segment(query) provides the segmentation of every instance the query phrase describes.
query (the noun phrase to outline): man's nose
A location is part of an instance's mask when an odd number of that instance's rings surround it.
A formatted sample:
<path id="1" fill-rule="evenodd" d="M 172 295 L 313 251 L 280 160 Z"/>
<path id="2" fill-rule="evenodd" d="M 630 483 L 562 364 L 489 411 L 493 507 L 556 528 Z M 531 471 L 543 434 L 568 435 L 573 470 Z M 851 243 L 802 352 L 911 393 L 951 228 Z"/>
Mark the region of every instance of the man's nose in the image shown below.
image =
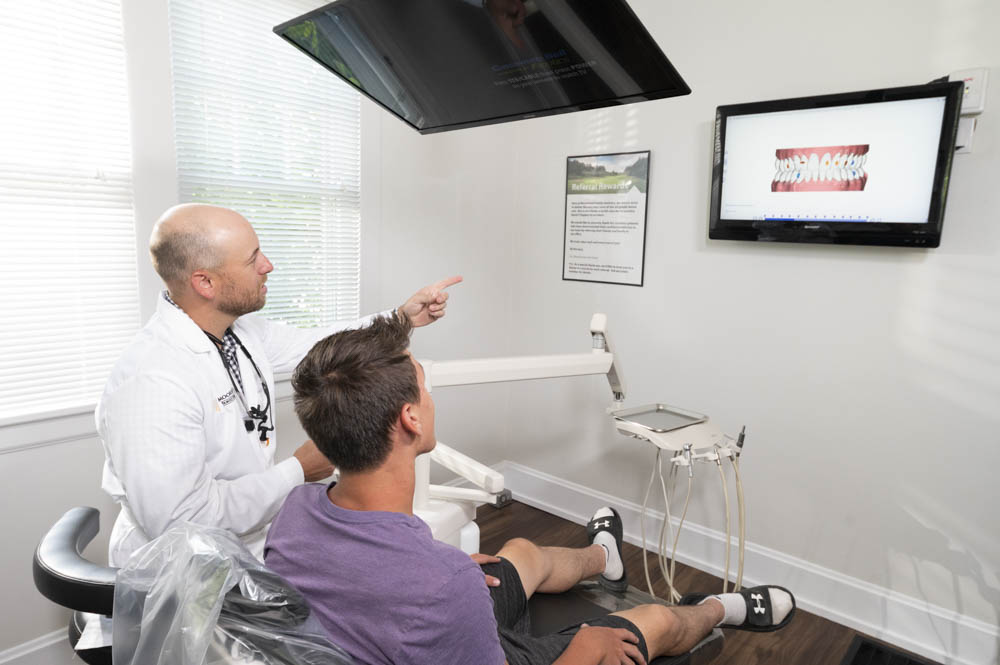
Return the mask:
<path id="1" fill-rule="evenodd" d="M 264 266 L 260 274 L 266 274 L 271 272 L 274 268 L 274 266 L 270 260 L 265 256 L 267 255 L 262 255 L 264 260 Z"/>

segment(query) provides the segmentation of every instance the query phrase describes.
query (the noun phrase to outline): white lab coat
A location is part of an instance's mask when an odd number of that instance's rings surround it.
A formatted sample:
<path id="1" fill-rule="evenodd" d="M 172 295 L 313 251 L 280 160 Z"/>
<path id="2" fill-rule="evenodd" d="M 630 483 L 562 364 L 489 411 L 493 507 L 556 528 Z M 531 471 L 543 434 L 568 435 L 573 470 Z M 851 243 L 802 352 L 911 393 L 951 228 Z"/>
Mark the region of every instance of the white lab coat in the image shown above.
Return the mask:
<path id="1" fill-rule="evenodd" d="M 271 431 L 268 443 L 261 443 L 257 430 L 247 433 L 243 421 L 245 414 L 240 399 L 233 399 L 231 380 L 214 344 L 188 315 L 159 296 L 155 314 L 126 349 L 110 374 L 95 414 L 106 457 L 101 486 L 122 506 L 108 545 L 110 565 L 121 566 L 135 549 L 161 534 L 178 519 L 227 529 L 239 535 L 255 555 L 261 558 L 268 525 L 292 488 L 303 482 L 303 470 L 294 456 L 274 465 L 279 430 Z M 289 372 L 317 341 L 338 330 L 366 325 L 371 317 L 336 324 L 332 327 L 305 330 L 270 322 L 254 314 L 240 317 L 231 327 L 256 362 L 272 397 L 270 425 L 276 417 L 274 373 Z M 240 371 L 248 405 L 264 406 L 265 400 L 256 373 L 243 351 L 238 351 Z"/>

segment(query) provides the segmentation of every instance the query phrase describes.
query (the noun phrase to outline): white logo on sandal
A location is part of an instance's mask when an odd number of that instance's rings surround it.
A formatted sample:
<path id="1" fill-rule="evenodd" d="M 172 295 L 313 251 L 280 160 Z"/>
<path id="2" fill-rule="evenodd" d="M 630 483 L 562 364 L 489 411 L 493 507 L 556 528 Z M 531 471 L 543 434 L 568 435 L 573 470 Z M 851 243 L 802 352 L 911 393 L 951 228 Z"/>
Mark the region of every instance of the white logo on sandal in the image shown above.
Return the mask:
<path id="1" fill-rule="evenodd" d="M 762 602 L 763 598 L 763 594 L 751 593 L 750 598 L 756 601 L 756 605 L 752 609 L 755 614 L 765 614 L 766 610 Z"/>
<path id="2" fill-rule="evenodd" d="M 602 522 L 599 521 L 594 523 L 595 528 L 606 528 L 610 527 L 610 522 L 609 520 L 605 520 Z"/>

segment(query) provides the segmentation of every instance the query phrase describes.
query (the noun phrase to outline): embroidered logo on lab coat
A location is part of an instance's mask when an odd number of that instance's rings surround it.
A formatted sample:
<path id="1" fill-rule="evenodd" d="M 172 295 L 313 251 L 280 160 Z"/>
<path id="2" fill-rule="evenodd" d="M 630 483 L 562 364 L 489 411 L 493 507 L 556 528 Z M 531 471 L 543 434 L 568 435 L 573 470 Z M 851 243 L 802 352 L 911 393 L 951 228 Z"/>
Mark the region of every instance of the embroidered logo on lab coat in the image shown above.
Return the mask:
<path id="1" fill-rule="evenodd" d="M 222 406 L 227 406 L 233 402 L 236 398 L 235 390 L 231 389 L 227 393 L 217 398 Z"/>

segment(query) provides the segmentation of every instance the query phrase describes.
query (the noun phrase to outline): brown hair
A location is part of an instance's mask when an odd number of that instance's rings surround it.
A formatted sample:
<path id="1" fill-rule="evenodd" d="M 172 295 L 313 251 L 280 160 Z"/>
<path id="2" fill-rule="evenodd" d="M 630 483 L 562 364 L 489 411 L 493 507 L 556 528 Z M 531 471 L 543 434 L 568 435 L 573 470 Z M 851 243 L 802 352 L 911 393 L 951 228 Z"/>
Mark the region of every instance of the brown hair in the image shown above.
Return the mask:
<path id="1" fill-rule="evenodd" d="M 412 324 L 404 314 L 377 318 L 367 327 L 335 333 L 316 344 L 298 365 L 292 378 L 295 410 L 306 432 L 332 464 L 347 472 L 365 471 L 379 466 L 389 453 L 391 431 L 404 404 L 419 402 L 420 394 L 416 371 L 407 350 Z"/>

